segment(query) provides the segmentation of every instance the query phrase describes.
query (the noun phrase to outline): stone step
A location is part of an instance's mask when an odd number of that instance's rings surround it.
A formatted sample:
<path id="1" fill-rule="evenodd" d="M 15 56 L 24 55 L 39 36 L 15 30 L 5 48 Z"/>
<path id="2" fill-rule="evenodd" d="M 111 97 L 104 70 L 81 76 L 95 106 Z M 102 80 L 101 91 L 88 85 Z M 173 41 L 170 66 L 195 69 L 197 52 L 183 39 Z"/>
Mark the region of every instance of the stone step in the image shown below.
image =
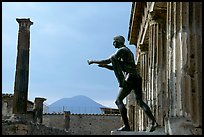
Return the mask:
<path id="1" fill-rule="evenodd" d="M 156 130 L 152 132 L 144 131 L 116 131 L 118 130 L 111 131 L 111 135 L 168 135 L 165 133 L 165 129 L 163 128 L 156 128 Z"/>

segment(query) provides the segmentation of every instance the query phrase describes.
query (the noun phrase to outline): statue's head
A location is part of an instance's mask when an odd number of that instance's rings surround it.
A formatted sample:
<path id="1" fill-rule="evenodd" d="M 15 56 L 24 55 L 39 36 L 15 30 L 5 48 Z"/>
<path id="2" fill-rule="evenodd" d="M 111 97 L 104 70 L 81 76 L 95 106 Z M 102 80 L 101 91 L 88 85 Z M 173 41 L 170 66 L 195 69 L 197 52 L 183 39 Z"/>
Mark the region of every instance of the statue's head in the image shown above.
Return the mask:
<path id="1" fill-rule="evenodd" d="M 124 46 L 125 40 L 125 38 L 123 36 L 119 35 L 115 36 L 113 39 L 113 41 L 114 39 L 113 44 L 115 48 L 120 48 L 118 47 Z"/>

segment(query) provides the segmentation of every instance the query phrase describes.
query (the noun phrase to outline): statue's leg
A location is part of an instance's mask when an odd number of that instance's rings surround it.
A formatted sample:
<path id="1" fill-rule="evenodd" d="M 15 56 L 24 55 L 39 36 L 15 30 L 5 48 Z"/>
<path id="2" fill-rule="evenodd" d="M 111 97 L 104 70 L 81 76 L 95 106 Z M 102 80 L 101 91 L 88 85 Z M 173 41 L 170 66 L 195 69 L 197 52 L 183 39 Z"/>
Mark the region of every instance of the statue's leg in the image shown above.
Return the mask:
<path id="1" fill-rule="evenodd" d="M 156 120 L 151 111 L 149 107 L 142 99 L 138 99 L 137 101 L 139 105 L 147 115 L 152 121 L 152 125 L 153 124 L 157 121 Z"/>
<path id="2" fill-rule="evenodd" d="M 115 103 L 117 106 L 121 115 L 124 125 L 124 126 L 117 130 L 122 131 L 130 131 L 130 128 L 128 119 L 127 114 L 127 110 L 123 102 L 123 99 L 129 94 L 131 90 L 128 90 L 127 86 L 123 87 L 125 88 L 121 88 L 120 87 L 118 96 L 117 98 L 115 102 Z"/>
<path id="3" fill-rule="evenodd" d="M 144 101 L 139 99 L 138 102 L 139 106 L 143 109 L 146 114 L 151 120 L 152 122 L 149 129 L 150 132 L 154 131 L 157 126 L 158 128 L 158 123 L 157 123 L 155 118 L 152 113 L 149 107 L 145 102 L 144 104 Z"/>
<path id="4" fill-rule="evenodd" d="M 153 131 L 156 126 L 158 126 L 158 125 L 155 118 L 152 113 L 148 105 L 143 101 L 142 96 L 142 81 L 141 77 L 137 77 L 136 82 L 137 80 L 136 88 L 134 90 L 136 98 L 138 104 L 143 110 L 146 114 L 151 120 L 152 122 L 151 126 L 152 126 L 150 130 L 151 131 Z"/>
<path id="5" fill-rule="evenodd" d="M 111 61 L 114 72 L 119 84 L 119 87 L 123 87 L 124 85 L 125 78 L 124 77 L 122 70 L 122 68 L 119 62 L 115 57 L 116 56 L 112 56 L 111 59 Z"/>

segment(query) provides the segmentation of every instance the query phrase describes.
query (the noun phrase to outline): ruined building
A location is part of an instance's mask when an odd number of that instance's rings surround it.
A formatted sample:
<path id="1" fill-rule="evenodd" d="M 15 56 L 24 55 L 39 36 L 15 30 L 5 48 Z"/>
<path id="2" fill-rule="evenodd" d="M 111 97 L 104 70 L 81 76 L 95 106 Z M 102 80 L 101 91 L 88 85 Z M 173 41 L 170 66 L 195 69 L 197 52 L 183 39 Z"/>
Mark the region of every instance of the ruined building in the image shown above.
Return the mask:
<path id="1" fill-rule="evenodd" d="M 135 45 L 136 49 L 136 63 L 143 80 L 143 100 L 149 105 L 160 126 L 165 128 L 165 132 L 170 135 L 179 134 L 202 134 L 202 2 L 133 2 L 132 5 L 128 36 L 129 44 L 131 45 Z M 136 103 L 134 96 L 132 93 L 127 97 L 128 115 L 130 120 L 130 124 L 133 131 L 141 131 L 146 129 L 149 125 L 149 120 L 145 114 Z"/>
<path id="2" fill-rule="evenodd" d="M 2 120 L 6 119 L 12 116 L 13 112 L 13 94 L 4 94 L 3 92 L 2 97 Z M 34 103 L 32 101 L 28 100 L 27 101 L 27 111 L 32 111 Z"/>

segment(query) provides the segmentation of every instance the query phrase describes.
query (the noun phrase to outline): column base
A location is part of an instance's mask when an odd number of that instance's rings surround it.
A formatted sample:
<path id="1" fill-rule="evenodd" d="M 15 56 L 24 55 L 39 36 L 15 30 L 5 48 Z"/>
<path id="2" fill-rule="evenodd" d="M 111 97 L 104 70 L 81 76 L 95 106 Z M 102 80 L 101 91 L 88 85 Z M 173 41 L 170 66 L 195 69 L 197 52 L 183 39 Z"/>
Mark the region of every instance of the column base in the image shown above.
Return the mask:
<path id="1" fill-rule="evenodd" d="M 202 136 L 202 132 L 200 132 L 198 128 L 195 128 L 192 124 L 191 120 L 189 118 L 183 117 L 169 117 L 165 119 L 165 132 L 169 135 L 199 135 L 201 134 Z"/>

